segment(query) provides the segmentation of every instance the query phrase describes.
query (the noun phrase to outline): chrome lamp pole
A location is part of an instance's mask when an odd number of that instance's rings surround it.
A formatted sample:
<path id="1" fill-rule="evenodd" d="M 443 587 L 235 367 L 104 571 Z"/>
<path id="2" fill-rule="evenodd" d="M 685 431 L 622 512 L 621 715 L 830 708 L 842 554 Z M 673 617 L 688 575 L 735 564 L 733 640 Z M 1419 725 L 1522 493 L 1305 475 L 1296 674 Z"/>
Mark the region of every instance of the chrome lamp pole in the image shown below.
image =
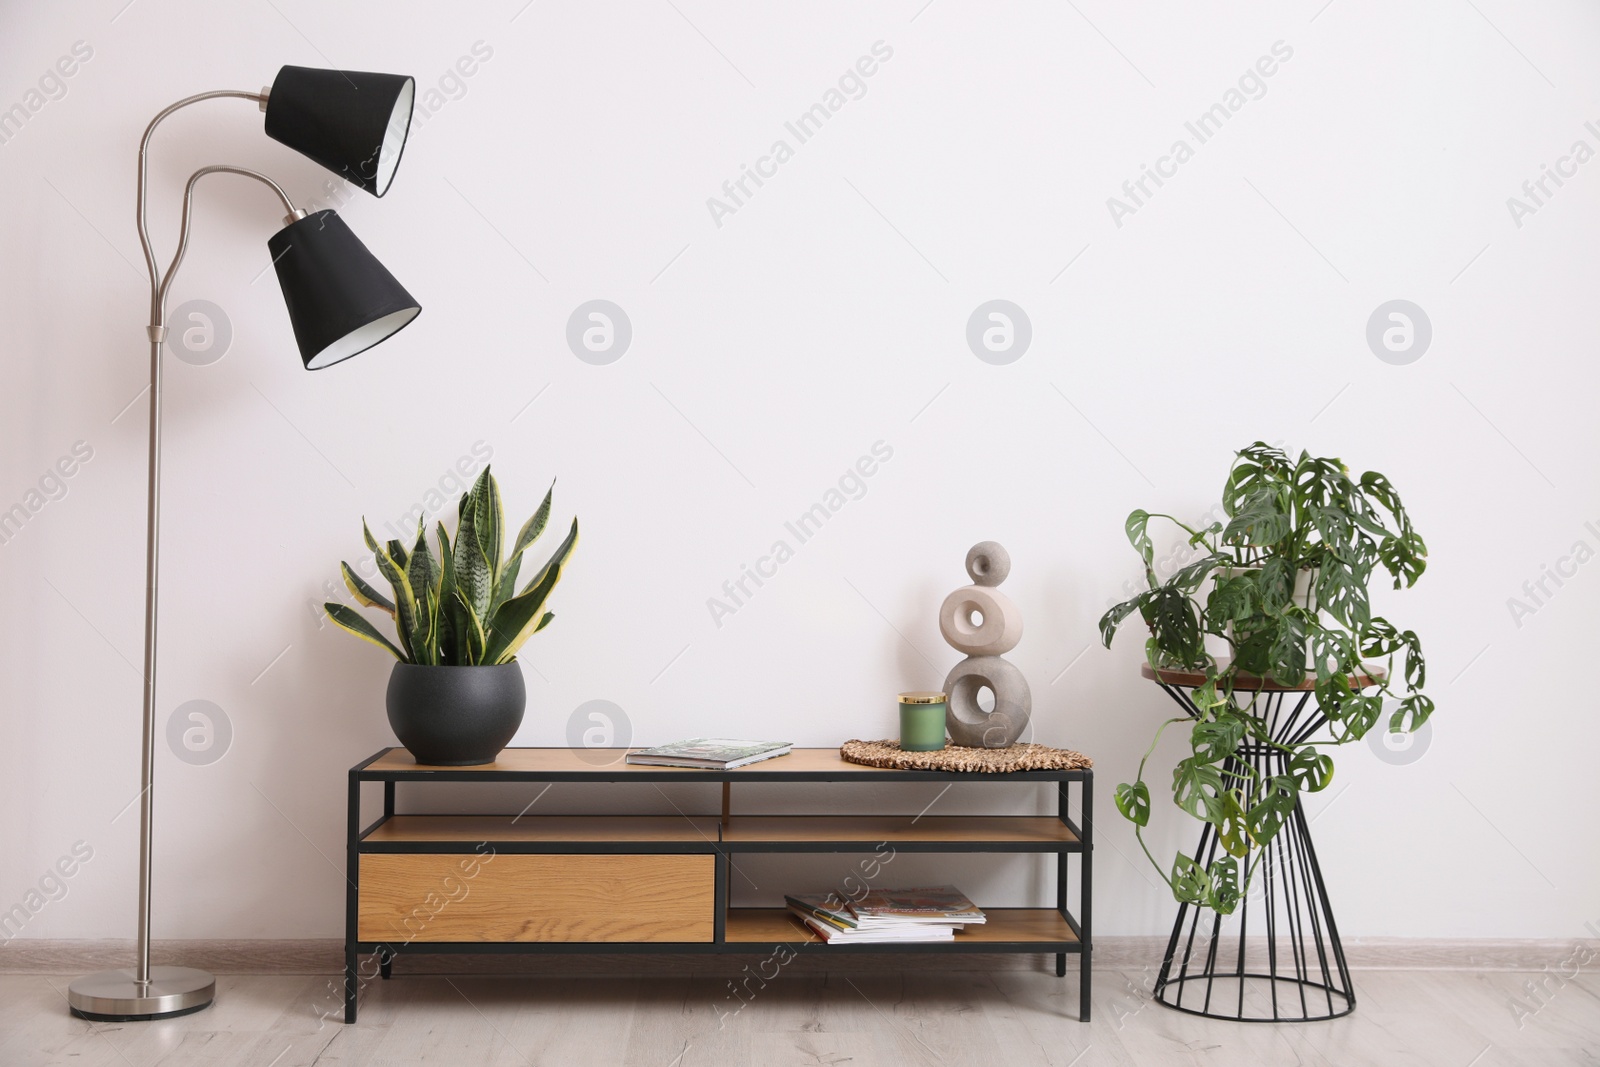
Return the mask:
<path id="1" fill-rule="evenodd" d="M 147 158 L 152 135 L 163 120 L 184 107 L 215 98 L 254 100 L 266 114 L 265 132 L 375 195 L 386 193 L 401 154 L 412 114 L 414 79 L 405 76 L 284 66 L 272 86 L 261 91 L 218 90 L 187 97 L 160 111 L 143 132 L 138 157 L 137 224 L 149 276 L 150 391 L 137 944 L 134 968 L 95 973 L 72 981 L 67 997 L 72 1015 L 92 1020 L 129 1021 L 172 1017 L 201 1010 L 215 999 L 215 977 L 199 968 L 151 965 L 151 927 L 161 454 L 162 348 L 167 337 L 166 300 L 189 241 L 194 190 L 201 177 L 217 173 L 237 174 L 259 181 L 274 192 L 285 210 L 284 226 L 268 243 L 305 368 L 322 369 L 365 350 L 397 332 L 415 318 L 421 307 L 330 209 L 310 214 L 296 207 L 281 185 L 258 171 L 231 165 L 211 165 L 196 170 L 186 181 L 177 249 L 165 272 L 160 271 L 147 229 Z"/>

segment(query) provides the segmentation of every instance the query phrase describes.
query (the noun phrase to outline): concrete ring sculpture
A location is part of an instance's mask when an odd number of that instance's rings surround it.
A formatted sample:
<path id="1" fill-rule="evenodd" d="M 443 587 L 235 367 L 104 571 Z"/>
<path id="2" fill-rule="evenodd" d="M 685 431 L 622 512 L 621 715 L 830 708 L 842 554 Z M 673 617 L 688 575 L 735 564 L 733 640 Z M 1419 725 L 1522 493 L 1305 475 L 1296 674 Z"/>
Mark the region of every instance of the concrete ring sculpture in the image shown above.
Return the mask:
<path id="1" fill-rule="evenodd" d="M 944 690 L 948 694 L 947 725 L 952 744 L 968 747 L 1002 748 L 1014 743 L 1026 727 L 1031 714 L 1031 692 L 1020 670 L 1008 661 L 994 656 L 969 657 L 957 665 L 945 679 Z M 986 713 L 977 704 L 977 694 L 985 686 L 994 694 L 994 710 Z"/>
<path id="2" fill-rule="evenodd" d="M 1000 585 L 1008 577 L 1011 567 L 1011 561 L 1008 551 L 996 541 L 985 541 L 972 546 L 966 557 L 966 569 L 974 584 L 981 586 L 992 587 Z"/>
<path id="3" fill-rule="evenodd" d="M 953 647 L 968 656 L 998 656 L 1015 648 L 1021 639 L 1023 630 L 1021 612 L 1010 599 L 993 588 L 974 585 L 956 589 L 945 598 L 939 610 L 939 626 L 942 637 Z"/>

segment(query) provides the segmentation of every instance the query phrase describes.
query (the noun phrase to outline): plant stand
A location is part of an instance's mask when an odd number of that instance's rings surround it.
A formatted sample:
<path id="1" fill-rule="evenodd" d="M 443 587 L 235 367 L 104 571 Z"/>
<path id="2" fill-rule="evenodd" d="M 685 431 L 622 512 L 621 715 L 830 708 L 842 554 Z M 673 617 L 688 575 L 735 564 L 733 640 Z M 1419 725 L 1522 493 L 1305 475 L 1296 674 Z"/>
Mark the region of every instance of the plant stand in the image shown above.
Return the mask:
<path id="1" fill-rule="evenodd" d="M 1181 903 L 1152 995 L 1168 1008 L 1211 1018 L 1252 1022 L 1294 1022 L 1327 1020 L 1351 1013 L 1357 1001 L 1305 815 L 1297 799 L 1294 811 L 1264 851 L 1253 849 L 1243 864 L 1258 863 L 1249 891 L 1236 909 L 1237 931 L 1223 936 L 1223 917 L 1213 912 L 1208 931 L 1202 928 L 1202 907 Z M 1258 691 L 1257 710 L 1274 742 L 1292 748 L 1305 742 L 1328 722 L 1313 699 L 1311 679 L 1296 688 L 1280 686 L 1270 680 L 1239 676 L 1234 688 Z M 1222 766 L 1225 787 L 1246 786 L 1250 770 L 1264 777 L 1285 773 L 1287 757 L 1280 749 L 1247 743 Z M 1200 717 L 1191 692 L 1206 681 L 1202 672 L 1152 669 L 1146 664 L 1141 673 L 1158 683 L 1191 717 Z M 1220 850 L 1214 826 L 1205 824 L 1194 858 L 1208 873 Z M 1376 683 L 1370 675 L 1352 677 L 1352 684 L 1362 689 Z"/>

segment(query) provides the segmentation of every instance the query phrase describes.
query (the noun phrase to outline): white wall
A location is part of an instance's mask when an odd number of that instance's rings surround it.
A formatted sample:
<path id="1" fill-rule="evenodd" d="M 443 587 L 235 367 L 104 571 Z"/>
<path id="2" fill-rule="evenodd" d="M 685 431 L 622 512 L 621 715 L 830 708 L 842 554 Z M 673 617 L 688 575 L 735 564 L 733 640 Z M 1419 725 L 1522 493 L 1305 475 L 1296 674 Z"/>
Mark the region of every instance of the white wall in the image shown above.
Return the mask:
<path id="1" fill-rule="evenodd" d="M 1580 541 L 1599 549 L 1594 292 L 1600 162 L 1585 165 L 1518 221 L 1506 201 L 1580 142 L 1600 149 L 1593 7 L 1504 3 L 1163 5 L 823 4 L 630 3 L 344 4 L 100 0 L 0 8 L 0 108 L 43 103 L 0 147 L 3 507 L 20 502 L 78 441 L 93 455 L 1 548 L 1 909 L 21 900 L 81 840 L 94 854 L 21 932 L 28 937 L 128 937 L 132 933 L 137 772 L 144 512 L 146 287 L 132 215 L 136 137 L 154 111 L 183 94 L 269 84 L 281 63 L 409 72 L 435 96 L 382 203 L 356 193 L 342 213 L 426 307 L 417 323 L 380 349 L 314 377 L 300 369 L 264 247 L 280 213 L 263 190 L 233 178 L 201 186 L 194 244 L 171 301 L 212 300 L 232 323 L 232 349 L 209 367 L 168 359 L 160 721 L 197 698 L 222 707 L 235 736 L 221 761 L 197 767 L 160 748 L 156 926 L 162 937 L 327 937 L 341 934 L 344 769 L 392 740 L 381 708 L 387 659 L 317 620 L 322 584 L 360 554 L 359 518 L 395 519 L 482 441 L 519 522 L 557 474 L 557 522 L 580 515 L 586 532 L 548 629 L 524 654 L 530 709 L 516 744 L 563 745 L 574 708 L 600 698 L 624 708 L 637 744 L 697 734 L 780 736 L 808 746 L 893 733 L 895 692 L 938 685 L 957 656 L 938 639 L 934 611 L 977 539 L 1007 544 L 1028 632 L 1014 658 L 1033 684 L 1037 738 L 1095 756 L 1103 813 L 1170 704 L 1138 676 L 1139 640 L 1098 648 L 1094 621 L 1138 572 L 1120 526 L 1133 506 L 1197 515 L 1216 501 L 1231 450 L 1259 436 L 1390 474 L 1432 548 L 1425 580 L 1380 606 L 1425 637 L 1439 710 L 1424 758 L 1395 767 L 1362 744 L 1344 749 L 1314 825 L 1346 935 L 1569 937 L 1600 917 L 1600 859 L 1587 826 L 1598 728 L 1586 679 L 1600 608 L 1600 564 L 1587 563 L 1519 620 L 1507 603 Z M 173 118 L 155 144 L 153 216 L 163 260 L 172 250 L 182 177 L 212 161 L 266 167 L 303 200 L 327 199 L 322 171 L 262 136 L 253 105 L 221 101 Z M 715 625 L 707 603 L 879 440 L 893 459 L 738 612 Z M 1097 875 L 1100 931 L 1159 933 L 1171 917 L 1122 822 L 1105 819 Z M 1119 226 L 1106 205 L 1279 43 L 1293 56 Z M 567 316 L 594 297 L 625 308 L 634 340 L 611 366 L 582 363 L 565 344 Z M 969 314 L 996 297 L 1026 309 L 1033 345 L 1006 367 L 980 362 L 964 339 Z M 1410 366 L 1380 362 L 1364 339 L 1369 314 L 1396 297 L 1426 309 L 1433 344 Z M 906 875 L 951 877 L 993 903 L 1043 901 L 1043 867 L 907 864 Z M 893 54 L 806 144 L 784 129 L 881 40 Z M 715 220 L 706 201 L 783 138 L 795 152 L 737 211 Z M 551 793 L 550 807 L 671 810 L 648 790 Z M 823 871 L 767 862 L 735 894 L 765 900 Z M 52 100 L 27 94 L 77 41 L 92 52 Z M 1195 832 L 1164 808 L 1152 840 L 1165 850 Z M 830 788 L 792 803 L 859 807 L 864 796 Z M 936 791 L 918 786 L 870 801 L 915 810 Z M 450 72 L 477 45 L 493 53 L 457 84 Z M 1044 810 L 1040 791 L 1011 790 L 1015 810 Z M 971 808 L 984 794 L 956 789 L 941 810 Z"/>

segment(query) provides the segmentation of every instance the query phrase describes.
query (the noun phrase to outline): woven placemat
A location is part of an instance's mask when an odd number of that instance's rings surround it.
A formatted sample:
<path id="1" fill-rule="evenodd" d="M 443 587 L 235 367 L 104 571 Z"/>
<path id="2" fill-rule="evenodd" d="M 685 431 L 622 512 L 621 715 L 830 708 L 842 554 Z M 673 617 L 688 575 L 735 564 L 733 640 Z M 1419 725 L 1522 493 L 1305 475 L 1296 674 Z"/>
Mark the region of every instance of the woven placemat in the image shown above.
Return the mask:
<path id="1" fill-rule="evenodd" d="M 1016 744 L 996 749 L 962 747 L 951 745 L 942 750 L 907 752 L 894 740 L 865 741 L 852 739 L 841 745 L 840 756 L 846 761 L 869 766 L 907 770 L 935 770 L 972 773 L 1005 773 L 1021 771 L 1086 769 L 1092 767 L 1092 760 L 1079 752 L 1030 743 Z"/>

